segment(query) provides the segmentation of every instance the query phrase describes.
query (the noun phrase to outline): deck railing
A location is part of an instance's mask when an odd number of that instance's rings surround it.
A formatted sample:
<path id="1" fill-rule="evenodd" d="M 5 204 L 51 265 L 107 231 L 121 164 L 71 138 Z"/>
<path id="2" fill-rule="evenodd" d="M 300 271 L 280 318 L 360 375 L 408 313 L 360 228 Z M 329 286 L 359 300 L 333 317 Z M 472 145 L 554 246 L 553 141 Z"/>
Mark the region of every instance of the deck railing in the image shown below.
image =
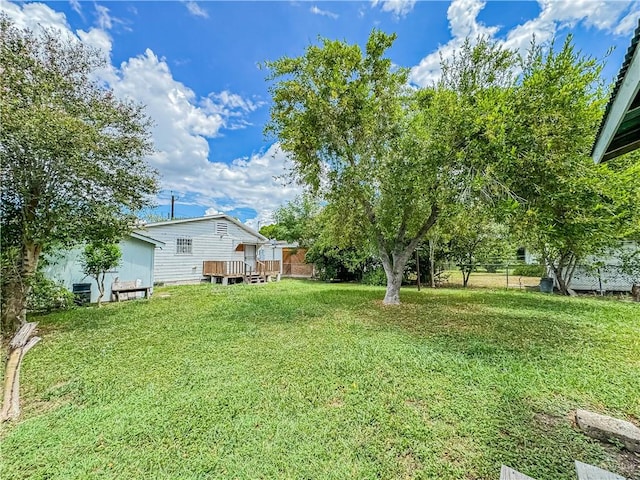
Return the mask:
<path id="1" fill-rule="evenodd" d="M 236 276 L 240 277 L 246 275 L 246 266 L 244 261 L 203 261 L 203 276 Z"/>
<path id="2" fill-rule="evenodd" d="M 256 270 L 258 274 L 263 275 L 274 275 L 280 273 L 280 261 L 276 260 L 266 260 L 262 261 L 256 261 Z"/>
<path id="3" fill-rule="evenodd" d="M 203 261 L 203 276 L 209 276 L 234 277 L 239 277 L 252 274 L 267 275 L 274 275 L 280 273 L 280 262 L 276 260 L 268 261 L 257 261 L 254 269 L 243 261 Z"/>

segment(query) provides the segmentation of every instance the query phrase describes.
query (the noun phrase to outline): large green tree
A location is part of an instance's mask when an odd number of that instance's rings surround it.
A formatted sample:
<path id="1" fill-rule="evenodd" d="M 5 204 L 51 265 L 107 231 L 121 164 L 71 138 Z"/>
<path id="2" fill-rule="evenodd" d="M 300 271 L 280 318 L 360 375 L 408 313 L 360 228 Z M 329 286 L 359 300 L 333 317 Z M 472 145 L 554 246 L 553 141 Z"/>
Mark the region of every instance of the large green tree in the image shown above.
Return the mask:
<path id="1" fill-rule="evenodd" d="M 295 178 L 329 203 L 336 215 L 334 222 L 370 240 L 376 248 L 387 277 L 386 304 L 399 304 L 399 291 L 406 263 L 413 251 L 449 205 L 461 203 L 470 190 L 489 186 L 481 178 L 492 178 L 488 167 L 495 159 L 493 145 L 502 136 L 500 104 L 503 86 L 510 83 L 514 55 L 481 38 L 476 47 L 468 43 L 450 62 L 444 64 L 442 80 L 435 88 L 417 92 L 407 86 L 407 70 L 395 68 L 385 54 L 396 37 L 375 30 L 369 37 L 364 53 L 359 46 L 337 41 L 323 40 L 320 46 L 309 46 L 304 55 L 297 58 L 283 58 L 266 64 L 271 73 L 273 103 L 268 131 L 276 136 L 284 150 L 290 154 Z"/>
<path id="2" fill-rule="evenodd" d="M 505 179 L 518 202 L 512 218 L 514 228 L 529 246 L 538 254 L 555 276 L 560 292 L 568 294 L 575 265 L 614 246 L 628 230 L 633 213 L 639 207 L 629 200 L 638 194 L 639 182 L 629 172 L 630 165 L 595 165 L 590 154 L 606 98 L 601 79 L 601 63 L 576 51 L 569 36 L 560 49 L 532 47 L 523 64 L 522 78 L 513 92 L 513 112 L 507 135 L 509 148 L 504 158 Z"/>
<path id="3" fill-rule="evenodd" d="M 116 98 L 96 77 L 97 70 L 105 66 L 105 60 L 94 50 L 73 39 L 62 38 L 54 32 L 42 31 L 34 32 L 17 27 L 5 16 L 0 16 L 0 155 L 2 250 L 3 265 L 10 264 L 6 271 L 15 273 L 2 279 L 2 333 L 8 333 L 25 321 L 27 294 L 41 254 L 54 246 L 69 245 L 96 238 L 116 238 L 132 224 L 136 211 L 146 205 L 157 188 L 156 174 L 143 159 L 151 151 L 150 122 L 140 105 Z"/>
<path id="4" fill-rule="evenodd" d="M 302 247 L 309 247 L 313 242 L 318 233 L 317 219 L 322 209 L 318 202 L 311 195 L 304 194 L 281 206 L 274 213 L 275 224 L 266 226 L 260 229 L 260 233 L 270 238 L 275 238 L 279 240 L 285 240 L 289 242 L 296 242 Z"/>

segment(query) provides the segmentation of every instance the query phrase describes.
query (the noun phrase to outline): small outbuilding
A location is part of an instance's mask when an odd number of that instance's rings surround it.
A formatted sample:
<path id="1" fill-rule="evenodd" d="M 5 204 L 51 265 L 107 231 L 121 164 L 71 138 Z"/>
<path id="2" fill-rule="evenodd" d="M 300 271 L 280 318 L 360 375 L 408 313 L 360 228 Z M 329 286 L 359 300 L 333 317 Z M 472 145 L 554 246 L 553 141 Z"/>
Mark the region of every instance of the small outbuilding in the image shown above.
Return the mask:
<path id="1" fill-rule="evenodd" d="M 164 246 L 163 242 L 142 234 L 134 232 L 125 237 L 119 244 L 122 254 L 120 265 L 105 275 L 105 293 L 102 299 L 103 302 L 109 302 L 112 298 L 111 288 L 113 283 L 133 282 L 136 286 L 149 288 L 151 292 L 154 284 L 154 268 L 156 249 L 160 249 Z M 97 301 L 98 295 L 98 289 L 94 279 L 83 272 L 81 260 L 84 247 L 77 247 L 69 250 L 59 251 L 47 256 L 44 271 L 46 277 L 61 283 L 70 291 L 90 292 L 89 298 L 92 303 Z"/>

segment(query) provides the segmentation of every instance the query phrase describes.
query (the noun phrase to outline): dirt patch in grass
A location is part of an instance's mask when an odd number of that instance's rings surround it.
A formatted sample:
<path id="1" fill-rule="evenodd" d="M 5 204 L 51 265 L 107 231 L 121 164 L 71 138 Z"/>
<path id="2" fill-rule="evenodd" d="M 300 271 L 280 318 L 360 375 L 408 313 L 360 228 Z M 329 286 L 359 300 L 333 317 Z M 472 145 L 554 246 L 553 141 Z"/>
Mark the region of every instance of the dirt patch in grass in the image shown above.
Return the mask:
<path id="1" fill-rule="evenodd" d="M 563 422 L 563 418 L 556 416 L 554 416 L 544 412 L 539 412 L 534 415 L 534 419 L 537 424 L 546 430 L 555 428 Z"/>
<path id="2" fill-rule="evenodd" d="M 618 473 L 629 479 L 636 480 L 640 480 L 640 455 L 626 450 L 621 450 L 612 445 L 607 447 L 606 450 L 614 457 L 618 468 Z"/>
<path id="3" fill-rule="evenodd" d="M 409 450 L 402 453 L 398 458 L 402 473 L 402 479 L 413 479 L 416 471 L 421 468 L 421 464 L 418 459 L 416 459 L 412 451 Z"/>

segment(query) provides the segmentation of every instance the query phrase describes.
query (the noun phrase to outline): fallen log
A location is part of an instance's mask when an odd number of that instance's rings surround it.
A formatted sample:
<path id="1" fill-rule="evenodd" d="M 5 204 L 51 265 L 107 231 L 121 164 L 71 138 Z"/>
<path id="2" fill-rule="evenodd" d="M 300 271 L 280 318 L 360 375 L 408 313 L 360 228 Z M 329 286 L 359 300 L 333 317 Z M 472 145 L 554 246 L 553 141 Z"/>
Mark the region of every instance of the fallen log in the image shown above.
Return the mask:
<path id="1" fill-rule="evenodd" d="M 23 324 L 10 342 L 5 371 L 3 404 L 0 413 L 0 422 L 3 422 L 16 419 L 20 413 L 19 380 L 20 367 L 23 359 L 27 352 L 42 339 L 36 336 L 29 338 L 36 328 L 37 323 L 32 322 Z"/>

